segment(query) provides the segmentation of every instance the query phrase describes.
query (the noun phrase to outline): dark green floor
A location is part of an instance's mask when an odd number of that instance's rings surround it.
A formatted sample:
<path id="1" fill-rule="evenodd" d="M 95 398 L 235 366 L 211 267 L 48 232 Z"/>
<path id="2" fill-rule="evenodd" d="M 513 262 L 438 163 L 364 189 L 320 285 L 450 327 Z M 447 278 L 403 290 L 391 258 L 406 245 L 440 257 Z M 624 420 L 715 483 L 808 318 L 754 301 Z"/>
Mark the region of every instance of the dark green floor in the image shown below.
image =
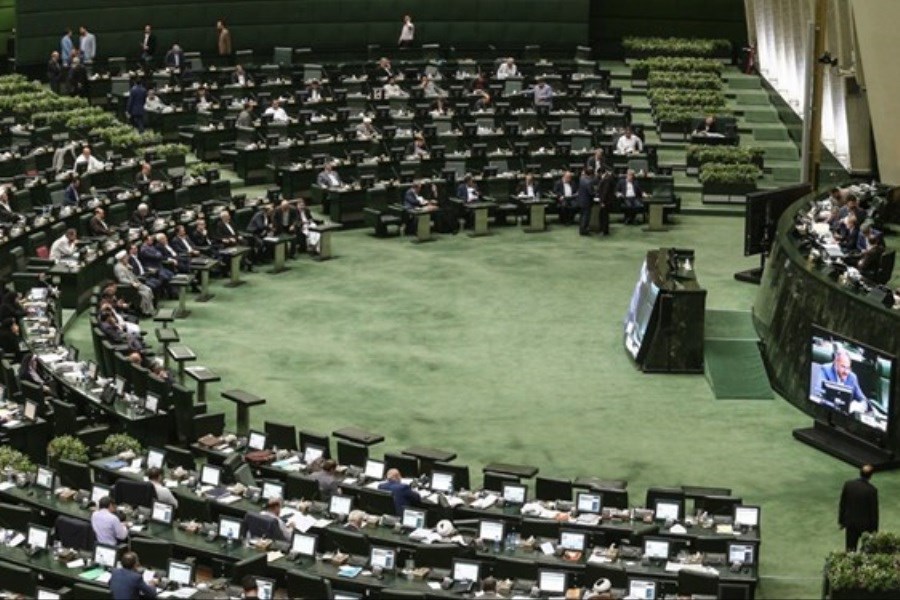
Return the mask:
<path id="1" fill-rule="evenodd" d="M 490 460 L 535 463 L 549 476 L 591 475 L 628 479 L 632 502 L 641 503 L 647 486 L 687 484 L 728 486 L 750 503 L 763 505 L 762 598 L 818 597 L 824 555 L 843 544 L 834 513 L 841 482 L 854 474 L 849 467 L 792 440 L 791 429 L 809 425 L 810 419 L 783 401 L 716 401 L 703 376 L 644 375 L 636 371 L 621 346 L 622 319 L 644 254 L 650 248 L 669 245 L 697 248 L 696 272 L 709 291 L 708 308 L 749 311 L 756 287 L 733 281 L 732 273 L 754 266 L 756 259 L 741 256 L 742 219 L 727 217 L 684 217 L 670 232 L 651 234 L 617 225 L 611 239 L 580 238 L 574 229 L 557 227 L 548 234 L 529 235 L 507 228 L 492 237 L 442 236 L 436 243 L 418 246 L 401 239 L 376 240 L 363 231 L 341 232 L 334 241 L 338 259 L 320 264 L 300 258 L 286 274 L 250 274 L 248 285 L 232 290 L 214 283 L 215 299 L 207 304 L 192 304 L 193 315 L 176 323 L 183 341 L 225 380 L 211 392 L 212 408 L 233 416 L 233 407 L 217 397 L 223 386 L 243 388 L 268 398 L 268 405 L 251 413 L 256 425 L 268 418 L 327 433 L 344 425 L 359 425 L 388 436 L 380 451 L 401 449 L 412 443 L 454 449 L 475 474 Z M 900 475 L 876 476 L 883 495 L 883 528 L 898 530 L 900 518 L 888 500 L 900 492 Z M 86 318 L 79 319 L 68 338 L 90 354 Z"/>

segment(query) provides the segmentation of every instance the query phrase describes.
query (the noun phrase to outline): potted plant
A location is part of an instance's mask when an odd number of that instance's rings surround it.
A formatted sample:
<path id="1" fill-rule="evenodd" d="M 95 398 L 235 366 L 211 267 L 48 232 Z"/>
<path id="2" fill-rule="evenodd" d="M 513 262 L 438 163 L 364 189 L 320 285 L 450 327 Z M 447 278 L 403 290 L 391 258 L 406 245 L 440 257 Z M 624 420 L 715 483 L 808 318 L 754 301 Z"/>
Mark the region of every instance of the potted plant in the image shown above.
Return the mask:
<path id="1" fill-rule="evenodd" d="M 54 438 L 49 442 L 47 450 L 48 460 L 51 466 L 57 468 L 59 459 L 65 459 L 81 463 L 87 463 L 89 459 L 88 447 L 81 440 L 69 435 L 65 435 Z"/>
<path id="2" fill-rule="evenodd" d="M 753 164 L 761 170 L 764 168 L 764 149 L 756 147 L 744 147 L 720 145 L 688 145 L 686 152 L 687 175 L 699 175 L 701 165 L 709 163 L 736 164 Z"/>
<path id="3" fill-rule="evenodd" d="M 37 469 L 28 456 L 23 453 L 8 446 L 0 446 L 0 473 L 9 471 L 27 473 L 33 472 Z"/>
<path id="4" fill-rule="evenodd" d="M 670 88 L 684 90 L 696 89 L 699 90 L 720 90 L 724 87 L 722 81 L 718 74 L 708 73 L 691 73 L 676 71 L 659 71 L 655 70 L 649 73 L 647 81 L 647 87 L 651 89 L 664 88 Z"/>
<path id="5" fill-rule="evenodd" d="M 900 594 L 900 557 L 897 553 L 885 554 L 871 554 L 863 552 L 833 552 L 826 560 L 825 573 L 826 587 L 832 600 L 885 600 L 897 598 Z"/>
<path id="6" fill-rule="evenodd" d="M 127 434 L 113 434 L 106 437 L 105 441 L 99 447 L 103 456 L 114 456 L 124 452 L 131 452 L 137 455 L 143 453 L 143 447 L 139 440 Z"/>
<path id="7" fill-rule="evenodd" d="M 732 49 L 730 41 L 725 39 L 684 38 L 625 37 L 622 42 L 624 52 L 626 59 L 636 59 L 657 56 L 684 57 L 699 57 L 725 59 L 731 59 Z"/>
<path id="8" fill-rule="evenodd" d="M 186 156 L 190 150 L 187 145 L 175 143 L 169 143 L 167 144 L 161 144 L 150 146 L 145 149 L 145 153 L 149 154 L 152 153 L 158 159 L 165 159 L 168 168 L 173 168 L 184 167 L 186 163 Z"/>
<path id="9" fill-rule="evenodd" d="M 746 194 L 757 189 L 757 180 L 761 175 L 761 171 L 757 166 L 750 164 L 739 164 L 708 163 L 701 165 L 700 180 L 702 186 L 702 202 L 707 203 L 744 203 Z"/>

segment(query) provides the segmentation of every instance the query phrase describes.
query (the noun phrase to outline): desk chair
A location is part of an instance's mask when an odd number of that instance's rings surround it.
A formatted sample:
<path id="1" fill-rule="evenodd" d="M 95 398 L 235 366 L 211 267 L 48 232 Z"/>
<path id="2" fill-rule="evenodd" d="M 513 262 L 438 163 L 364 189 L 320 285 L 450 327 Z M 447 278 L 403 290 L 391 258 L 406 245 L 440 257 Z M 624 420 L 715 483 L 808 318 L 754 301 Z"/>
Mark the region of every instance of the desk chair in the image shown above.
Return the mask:
<path id="1" fill-rule="evenodd" d="M 267 445 L 270 447 L 275 447 L 286 450 L 297 450 L 297 439 L 296 428 L 292 425 L 268 421 L 264 421 L 264 429 L 267 439 Z"/>
<path id="2" fill-rule="evenodd" d="M 489 471 L 484 473 L 483 482 L 483 489 L 502 493 L 503 483 L 521 483 L 520 478 L 514 476 Z"/>
<path id="3" fill-rule="evenodd" d="M 415 478 L 419 476 L 420 472 L 418 459 L 412 456 L 394 453 L 385 453 L 384 457 L 385 469 L 397 468 L 402 473 L 403 477 Z M 456 473 L 453 478 L 456 479 Z"/>
<path id="4" fill-rule="evenodd" d="M 559 539 L 560 535 L 560 523 L 554 520 L 540 519 L 523 518 L 519 527 L 519 531 L 521 536 L 526 539 L 532 536 L 539 538 L 545 538 L 553 540 Z"/>
<path id="5" fill-rule="evenodd" d="M 628 576 L 624 567 L 616 565 L 593 563 L 587 563 L 585 567 L 584 578 L 585 583 L 589 588 L 597 579 L 606 578 L 611 582 L 613 588 L 627 589 L 628 585 Z"/>
<path id="6" fill-rule="evenodd" d="M 86 464 L 66 459 L 59 459 L 57 469 L 62 485 L 78 490 L 90 490 L 93 484 L 90 467 Z"/>
<path id="7" fill-rule="evenodd" d="M 15 505 L 4 503 L 0 503 L 0 527 L 21 532 L 26 532 L 30 523 L 37 522 L 35 515 L 30 507 Z"/>
<path id="8" fill-rule="evenodd" d="M 498 579 L 506 579 L 534 581 L 537 579 L 538 565 L 534 561 L 525 559 L 510 558 L 498 556 L 494 566 L 493 576 Z"/>
<path id="9" fill-rule="evenodd" d="M 358 507 L 369 514 L 380 515 L 386 514 L 391 515 L 395 514 L 395 507 L 392 493 L 382 490 L 377 490 L 365 488 L 359 488 L 357 496 Z"/>
<path id="10" fill-rule="evenodd" d="M 424 600 L 428 597 L 425 593 L 409 590 L 397 590 L 387 589 L 381 592 L 378 595 L 379 600 L 396 600 L 419 599 Z"/>
<path id="11" fill-rule="evenodd" d="M 153 503 L 156 499 L 156 494 L 155 489 L 152 483 L 143 481 L 135 481 L 127 479 L 118 479 L 114 485 L 113 490 L 113 497 L 117 504 L 128 504 L 132 506 L 140 506 L 152 508 Z"/>
<path id="12" fill-rule="evenodd" d="M 54 523 L 55 537 L 64 547 L 87 551 L 93 551 L 96 541 L 94 532 L 90 522 L 62 515 L 58 515 Z"/>
<path id="13" fill-rule="evenodd" d="M 414 551 L 415 564 L 420 565 L 426 565 L 430 567 L 445 569 L 452 568 L 453 559 L 462 556 L 466 551 L 466 549 L 455 544 L 431 544 L 427 545 L 417 545 Z"/>
<path id="14" fill-rule="evenodd" d="M 320 490 L 318 481 L 308 476 L 297 473 L 292 473 L 287 476 L 284 493 L 287 499 L 303 499 L 313 501 L 320 499 Z"/>
<path id="15" fill-rule="evenodd" d="M 176 446 L 166 445 L 164 448 L 166 452 L 165 462 L 168 467 L 180 467 L 189 471 L 196 470 L 196 462 L 194 457 L 190 451 Z"/>
<path id="16" fill-rule="evenodd" d="M 260 513 L 251 513 L 249 512 L 244 515 L 243 527 L 247 534 L 255 538 L 266 538 L 275 541 L 289 541 L 284 539 L 277 520 L 270 515 L 264 515 Z"/>
<path id="17" fill-rule="evenodd" d="M 130 542 L 130 549 L 138 555 L 142 565 L 159 570 L 166 570 L 169 561 L 172 557 L 172 546 L 167 542 L 159 540 L 141 537 L 133 537 Z"/>
<path id="18" fill-rule="evenodd" d="M 371 545 L 368 537 L 361 533 L 338 529 L 329 529 L 325 531 L 325 540 L 327 545 L 330 550 L 336 550 L 353 555 L 369 557 Z"/>
<path id="19" fill-rule="evenodd" d="M 34 597 L 36 584 L 35 577 L 35 572 L 28 568 L 16 565 L 6 562 L 0 562 L 0 581 L 3 589 L 29 597 Z"/>
<path id="20" fill-rule="evenodd" d="M 193 494 L 182 493 L 174 489 L 173 494 L 178 501 L 178 506 L 176 513 L 179 520 L 194 520 L 200 522 L 212 522 L 212 513 L 211 504 L 209 500 L 205 498 L 200 498 Z"/>
<path id="21" fill-rule="evenodd" d="M 78 417 L 77 407 L 73 404 L 51 398 L 50 403 L 53 407 L 54 412 L 53 417 L 54 433 L 56 437 L 64 435 L 73 435 L 86 444 L 90 449 L 102 444 L 111 431 L 108 425 L 92 426 L 86 423 L 86 419 Z"/>
<path id="22" fill-rule="evenodd" d="M 570 480 L 542 477 L 538 476 L 535 480 L 535 497 L 539 500 L 553 501 L 560 500 L 571 501 L 573 496 L 572 482 Z"/>
<path id="23" fill-rule="evenodd" d="M 313 575 L 297 570 L 292 570 L 287 572 L 286 577 L 286 585 L 288 598 L 329 598 L 333 597 L 330 581 L 322 577 Z"/>
<path id="24" fill-rule="evenodd" d="M 232 582 L 239 584 L 244 576 L 249 575 L 259 576 L 265 574 L 267 569 L 267 556 L 265 552 L 260 554 L 244 559 L 233 564 L 230 570 L 230 578 Z"/>
<path id="25" fill-rule="evenodd" d="M 194 416 L 192 420 L 192 438 L 196 440 L 208 434 L 215 436 L 220 436 L 223 434 L 225 425 L 225 417 L 224 413 L 211 413 L 209 414 L 202 414 Z"/>
<path id="26" fill-rule="evenodd" d="M 681 569 L 678 573 L 677 582 L 678 596 L 687 596 L 708 595 L 714 597 L 718 597 L 719 591 L 719 576 L 715 574 L 711 574 L 687 569 Z"/>
<path id="27" fill-rule="evenodd" d="M 340 465 L 350 465 L 360 467 L 364 467 L 369 457 L 368 447 L 363 445 L 357 444 L 339 439 L 336 441 L 337 455 L 337 460 Z M 401 471 L 405 476 L 405 471 Z M 385 467 L 388 468 L 386 461 Z"/>

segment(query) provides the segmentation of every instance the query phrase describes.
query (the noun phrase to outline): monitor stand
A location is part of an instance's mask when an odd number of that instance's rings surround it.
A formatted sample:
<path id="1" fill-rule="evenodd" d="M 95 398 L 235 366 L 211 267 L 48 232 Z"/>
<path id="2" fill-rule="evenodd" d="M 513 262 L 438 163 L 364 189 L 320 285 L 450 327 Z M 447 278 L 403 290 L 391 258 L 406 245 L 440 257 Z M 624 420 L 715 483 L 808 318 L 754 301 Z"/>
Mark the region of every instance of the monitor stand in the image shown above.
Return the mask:
<path id="1" fill-rule="evenodd" d="M 794 438 L 815 448 L 857 467 L 870 464 L 877 470 L 886 470 L 900 467 L 900 459 L 888 450 L 881 448 L 821 421 L 815 421 L 812 428 L 797 429 L 792 432 Z"/>
<path id="2" fill-rule="evenodd" d="M 743 282 L 758 285 L 760 284 L 765 267 L 766 259 L 766 253 L 764 252 L 760 254 L 760 266 L 758 267 L 743 271 L 738 272 L 734 274 L 734 279 Z"/>

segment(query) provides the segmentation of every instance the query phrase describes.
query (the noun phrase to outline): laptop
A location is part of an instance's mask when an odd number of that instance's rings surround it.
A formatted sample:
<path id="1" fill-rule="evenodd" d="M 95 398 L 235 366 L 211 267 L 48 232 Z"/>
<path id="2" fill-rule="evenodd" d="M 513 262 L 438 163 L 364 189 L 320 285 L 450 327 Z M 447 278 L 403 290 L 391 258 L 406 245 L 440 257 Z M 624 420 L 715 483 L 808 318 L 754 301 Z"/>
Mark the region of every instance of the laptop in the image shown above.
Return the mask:
<path id="1" fill-rule="evenodd" d="M 291 548 L 290 552 L 295 555 L 301 560 L 306 557 L 315 558 L 318 536 L 297 531 L 293 535 L 291 543 Z"/>
<path id="2" fill-rule="evenodd" d="M 449 591 L 453 593 L 469 593 L 475 584 L 480 581 L 480 563 L 476 561 L 454 558 L 452 565 L 452 575 L 453 583 Z"/>
<path id="3" fill-rule="evenodd" d="M 266 447 L 266 435 L 258 431 L 251 430 L 249 434 L 247 446 L 249 450 L 264 450 Z"/>
<path id="4" fill-rule="evenodd" d="M 384 480 L 385 470 L 385 463 L 381 461 L 371 459 L 367 459 L 365 465 L 365 469 L 364 473 L 365 479 L 373 481 L 380 481 Z"/>
<path id="5" fill-rule="evenodd" d="M 151 515 L 151 521 L 157 523 L 165 525 L 171 525 L 174 514 L 174 507 L 171 505 L 166 503 L 155 501 L 153 504 Z"/>
<path id="6" fill-rule="evenodd" d="M 628 581 L 628 593 L 627 598 L 637 600 L 656 600 L 657 596 L 657 583 L 652 580 L 636 578 L 630 578 Z"/>
<path id="7" fill-rule="evenodd" d="M 201 468 L 200 483 L 205 495 L 217 499 L 229 493 L 227 488 L 221 485 L 222 469 L 218 466 L 206 464 Z"/>
<path id="8" fill-rule="evenodd" d="M 373 569 L 379 568 L 383 571 L 393 571 L 396 567 L 396 549 L 378 546 L 372 546 L 370 552 L 369 566 Z"/>
<path id="9" fill-rule="evenodd" d="M 527 486 L 519 484 L 509 483 L 504 483 L 502 487 L 502 496 L 505 502 L 511 504 L 516 504 L 521 505 L 526 503 L 527 499 Z"/>
<path id="10" fill-rule="evenodd" d="M 540 569 L 538 576 L 538 588 L 542 596 L 564 596 L 568 587 L 568 573 L 563 571 L 544 569 Z"/>
<path id="11" fill-rule="evenodd" d="M 412 530 L 425 528 L 426 522 L 426 512 L 423 510 L 409 508 L 405 508 L 401 520 L 401 527 L 405 529 L 412 529 Z"/>

